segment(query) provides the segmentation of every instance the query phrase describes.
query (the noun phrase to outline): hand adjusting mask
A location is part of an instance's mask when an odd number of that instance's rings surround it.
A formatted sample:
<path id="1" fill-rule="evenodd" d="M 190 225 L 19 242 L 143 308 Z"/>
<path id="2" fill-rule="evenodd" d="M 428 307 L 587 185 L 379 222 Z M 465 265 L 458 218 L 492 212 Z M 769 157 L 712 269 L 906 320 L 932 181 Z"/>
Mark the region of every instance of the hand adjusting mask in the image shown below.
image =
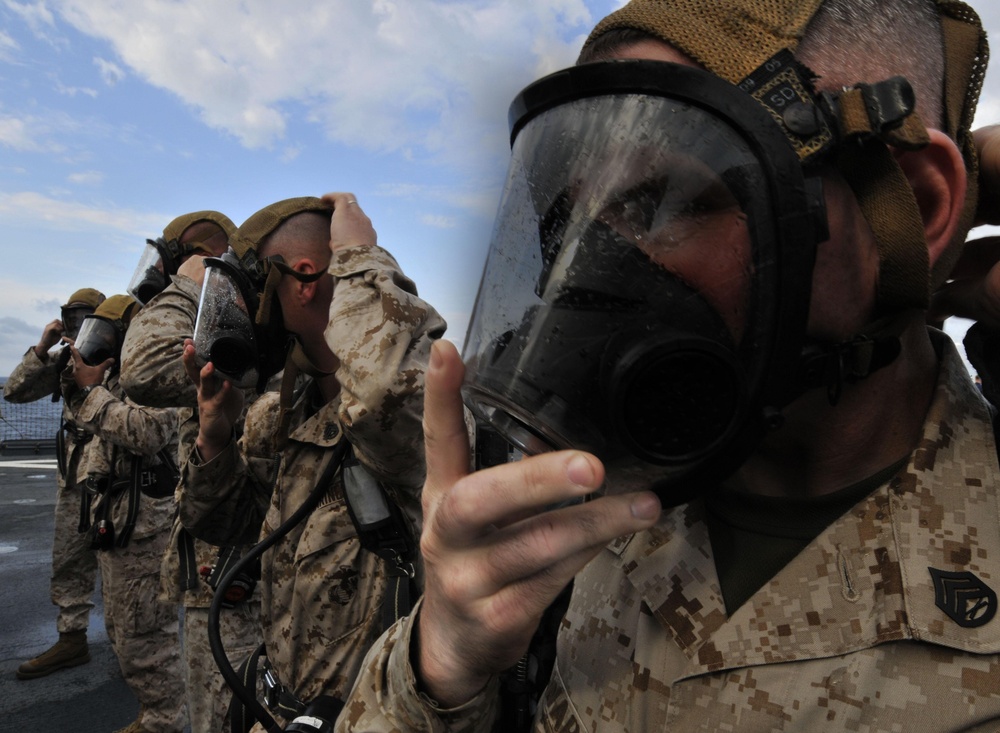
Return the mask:
<path id="1" fill-rule="evenodd" d="M 257 252 L 265 240 L 291 216 L 308 211 L 330 212 L 330 205 L 317 198 L 301 197 L 278 202 L 257 212 L 239 227 L 231 239 L 230 249 L 220 257 L 205 257 L 206 273 L 199 304 L 193 339 L 199 364 L 211 361 L 219 373 L 238 387 L 263 391 L 269 379 L 283 369 L 294 339 L 285 328 L 276 289 L 282 276 L 287 275 L 304 282 L 312 282 L 327 274 L 324 270 L 307 276 L 291 269 L 280 255 L 261 258 Z"/>

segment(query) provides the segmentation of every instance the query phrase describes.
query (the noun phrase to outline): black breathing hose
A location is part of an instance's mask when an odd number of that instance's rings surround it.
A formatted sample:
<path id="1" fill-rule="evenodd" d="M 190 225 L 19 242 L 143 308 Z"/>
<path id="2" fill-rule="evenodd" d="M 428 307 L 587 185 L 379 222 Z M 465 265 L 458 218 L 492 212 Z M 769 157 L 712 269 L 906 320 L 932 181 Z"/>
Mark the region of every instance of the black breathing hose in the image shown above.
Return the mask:
<path id="1" fill-rule="evenodd" d="M 226 592 L 236 577 L 243 573 L 249 565 L 258 560 L 266 550 L 273 546 L 318 505 L 347 454 L 350 444 L 345 437 L 335 446 L 333 456 L 317 483 L 301 506 L 268 536 L 259 542 L 237 563 L 223 577 L 215 591 L 208 618 L 208 634 L 211 651 L 214 659 L 228 685 L 244 705 L 270 733 L 282 733 L 282 729 L 257 700 L 255 686 L 248 689 L 230 663 L 225 653 L 220 630 L 220 616 Z"/>

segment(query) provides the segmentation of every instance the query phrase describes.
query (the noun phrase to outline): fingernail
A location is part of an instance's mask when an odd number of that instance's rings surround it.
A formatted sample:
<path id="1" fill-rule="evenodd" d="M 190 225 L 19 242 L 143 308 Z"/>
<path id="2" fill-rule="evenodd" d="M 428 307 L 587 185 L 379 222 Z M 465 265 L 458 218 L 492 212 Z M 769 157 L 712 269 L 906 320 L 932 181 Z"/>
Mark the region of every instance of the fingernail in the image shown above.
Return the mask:
<path id="1" fill-rule="evenodd" d="M 431 346 L 429 361 L 429 367 L 433 369 L 437 369 L 441 367 L 442 363 L 442 358 L 439 353 L 439 346 L 437 341 L 434 341 Z"/>
<path id="2" fill-rule="evenodd" d="M 630 506 L 632 516 L 637 519 L 648 520 L 656 518 L 660 510 L 660 503 L 657 497 L 653 493 L 645 492 L 636 496 L 633 500 Z"/>
<path id="3" fill-rule="evenodd" d="M 589 461 L 581 455 L 573 456 L 567 465 L 567 477 L 575 484 L 589 488 L 593 488 L 594 478 L 594 471 Z"/>

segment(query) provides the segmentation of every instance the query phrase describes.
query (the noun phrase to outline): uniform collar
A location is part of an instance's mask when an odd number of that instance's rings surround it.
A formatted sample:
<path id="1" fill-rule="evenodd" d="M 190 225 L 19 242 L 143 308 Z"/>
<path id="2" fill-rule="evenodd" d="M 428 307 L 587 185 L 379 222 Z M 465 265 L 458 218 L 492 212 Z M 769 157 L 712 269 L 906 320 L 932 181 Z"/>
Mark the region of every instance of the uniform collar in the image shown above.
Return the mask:
<path id="1" fill-rule="evenodd" d="M 608 548 L 620 556 L 625 573 L 653 614 L 689 660 L 684 677 L 730 668 L 840 655 L 892 641 L 911 639 L 977 653 L 1000 652 L 1000 613 L 976 627 L 959 612 L 973 607 L 977 597 L 996 611 L 997 602 L 981 585 L 1000 592 L 1000 479 L 990 410 L 969 380 L 954 344 L 946 343 L 939 379 L 920 441 L 906 468 L 835 522 L 731 616 L 727 619 L 700 500 L 667 513 L 653 529 L 613 543 Z"/>
<path id="2" fill-rule="evenodd" d="M 331 400 L 316 408 L 314 403 L 321 399 L 318 385 L 310 379 L 307 387 L 298 394 L 294 404 L 291 425 L 295 426 L 290 433 L 289 438 L 294 441 L 311 444 L 323 448 L 332 447 L 338 443 L 342 434 L 339 416 L 341 401 L 339 394 Z"/>

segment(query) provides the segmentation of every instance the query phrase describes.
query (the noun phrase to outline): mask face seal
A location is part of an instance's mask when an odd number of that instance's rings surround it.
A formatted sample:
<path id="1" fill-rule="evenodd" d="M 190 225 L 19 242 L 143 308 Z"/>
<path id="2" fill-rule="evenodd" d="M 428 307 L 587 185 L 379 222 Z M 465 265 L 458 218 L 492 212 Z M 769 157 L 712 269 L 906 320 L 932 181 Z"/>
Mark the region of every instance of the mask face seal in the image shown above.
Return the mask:
<path id="1" fill-rule="evenodd" d="M 656 62 L 630 61 L 582 65 L 536 82 L 515 100 L 511 113 L 514 140 L 511 165 L 463 354 L 468 368 L 462 395 L 470 408 L 527 453 L 572 447 L 593 451 L 605 464 L 609 484 L 615 491 L 655 488 L 667 504 L 680 502 L 697 483 L 724 477 L 742 462 L 759 437 L 772 407 L 780 408 L 802 347 L 815 245 L 815 214 L 797 157 L 784 136 L 760 105 L 731 85 L 699 70 Z"/>

